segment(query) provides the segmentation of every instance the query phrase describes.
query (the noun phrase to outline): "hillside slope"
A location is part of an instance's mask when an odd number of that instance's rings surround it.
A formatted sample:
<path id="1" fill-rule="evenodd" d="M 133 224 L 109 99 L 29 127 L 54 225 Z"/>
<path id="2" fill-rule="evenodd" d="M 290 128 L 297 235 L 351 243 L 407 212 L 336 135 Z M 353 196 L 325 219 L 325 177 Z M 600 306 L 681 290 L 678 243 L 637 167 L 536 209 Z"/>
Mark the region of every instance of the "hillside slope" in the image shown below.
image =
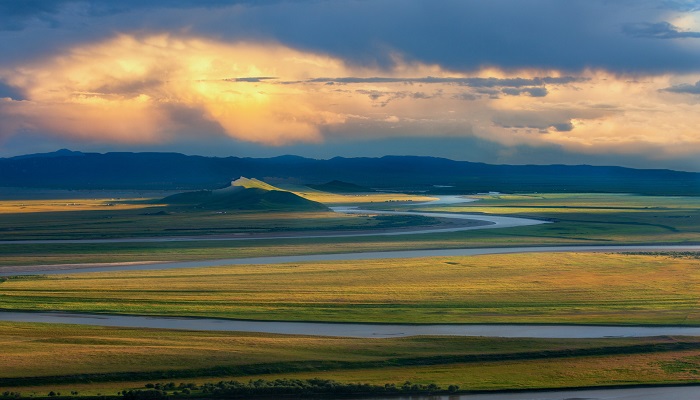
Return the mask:
<path id="1" fill-rule="evenodd" d="M 279 189 L 262 181 L 242 177 L 230 183 L 232 184 L 228 187 L 216 190 L 204 190 L 181 193 L 169 196 L 158 201 L 168 205 L 195 209 L 212 210 L 289 211 L 328 211 L 327 207 L 320 203 L 305 199 L 293 193 Z"/>

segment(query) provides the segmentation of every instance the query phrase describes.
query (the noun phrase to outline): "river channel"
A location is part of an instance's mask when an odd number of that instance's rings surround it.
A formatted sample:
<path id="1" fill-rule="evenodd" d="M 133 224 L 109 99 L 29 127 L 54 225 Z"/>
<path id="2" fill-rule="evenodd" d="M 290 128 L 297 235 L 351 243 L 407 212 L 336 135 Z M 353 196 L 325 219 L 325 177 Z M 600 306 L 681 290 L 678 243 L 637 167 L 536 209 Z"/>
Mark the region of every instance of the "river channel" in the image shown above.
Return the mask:
<path id="1" fill-rule="evenodd" d="M 470 324 L 423 324 L 419 325 L 399 324 L 324 323 L 308 322 L 257 321 L 202 318 L 167 317 L 57 312 L 8 312 L 0 312 L 0 321 L 58 323 L 120 327 L 171 329 L 208 331 L 237 331 L 292 335 L 366 338 L 385 338 L 429 335 L 477 337 L 532 338 L 598 338 L 621 337 L 644 337 L 670 335 L 700 336 L 700 327 L 675 326 L 604 326 L 582 325 Z"/>
<path id="2" fill-rule="evenodd" d="M 555 391 L 538 391 L 511 393 L 479 394 L 440 396 L 414 396 L 365 398 L 361 400 L 696 400 L 700 399 L 700 386 L 689 386 L 647 387 L 603 389 L 590 389 Z"/>

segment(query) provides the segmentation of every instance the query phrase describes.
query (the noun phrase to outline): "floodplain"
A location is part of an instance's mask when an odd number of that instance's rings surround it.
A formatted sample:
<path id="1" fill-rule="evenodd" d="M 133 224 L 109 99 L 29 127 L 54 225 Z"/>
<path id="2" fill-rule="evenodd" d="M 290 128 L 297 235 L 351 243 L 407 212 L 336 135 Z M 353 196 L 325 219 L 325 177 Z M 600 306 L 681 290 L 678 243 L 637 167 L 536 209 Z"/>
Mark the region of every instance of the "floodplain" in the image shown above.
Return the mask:
<path id="1" fill-rule="evenodd" d="M 514 254 L 396 260 L 371 260 L 269 265 L 243 265 L 187 269 L 94 273 L 11 278 L 0 284 L 3 308 L 7 310 L 61 311 L 145 315 L 191 316 L 259 320 L 389 323 L 538 323 L 676 325 L 700 325 L 700 258 L 693 254 L 524 253 Z"/>
<path id="2" fill-rule="evenodd" d="M 174 270 L 122 271 L 3 278 L 0 284 L 0 309 L 10 310 L 205 317 L 278 321 L 433 323 L 504 323 L 700 326 L 700 260 L 695 252 L 582 253 L 573 252 L 452 257 L 224 266 Z M 599 339 L 464 338 L 435 336 L 371 339 L 335 338 L 288 335 L 164 330 L 8 322 L 0 322 L 2 344 L 0 384 L 4 391 L 45 398 L 50 391 L 77 396 L 111 396 L 155 382 L 193 382 L 198 385 L 225 380 L 330 379 L 336 382 L 403 385 L 407 380 L 420 385 L 458 386 L 462 391 L 700 383 L 700 348 L 697 337 L 611 338 Z M 324 195 L 309 189 L 306 194 L 328 202 L 391 210 L 496 214 L 538 219 L 553 223 L 512 228 L 391 236 L 303 238 L 310 232 L 410 229 L 444 223 L 433 219 L 309 212 L 292 213 L 180 211 L 135 199 L 4 201 L 0 205 L 1 221 L 0 267 L 20 269 L 36 265 L 173 261 L 397 250 L 558 245 L 700 244 L 700 198 L 615 194 L 569 194 L 477 195 L 478 201 L 459 204 L 417 204 L 427 199 L 420 196 L 393 198 L 385 193 L 373 203 L 362 196 Z M 128 242 L 31 244 L 6 240 L 154 237 L 188 237 L 182 241 L 150 243 Z M 299 232 L 299 237 L 259 240 L 205 240 L 221 234 Z"/>

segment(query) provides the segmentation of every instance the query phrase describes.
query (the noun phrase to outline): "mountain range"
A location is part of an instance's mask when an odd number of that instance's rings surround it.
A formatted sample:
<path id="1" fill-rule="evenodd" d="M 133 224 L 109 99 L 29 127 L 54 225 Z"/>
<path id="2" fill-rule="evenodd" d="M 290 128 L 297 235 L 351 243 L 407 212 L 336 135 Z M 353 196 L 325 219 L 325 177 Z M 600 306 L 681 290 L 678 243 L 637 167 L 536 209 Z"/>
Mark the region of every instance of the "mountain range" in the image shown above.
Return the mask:
<path id="1" fill-rule="evenodd" d="M 187 190 L 215 189 L 227 186 L 234 179 L 243 175 L 273 183 L 322 184 L 336 180 L 380 190 L 395 190 L 437 193 L 475 193 L 489 191 L 512 192 L 620 192 L 674 195 L 700 195 L 700 173 L 655 169 L 639 169 L 611 166 L 567 165 L 497 165 L 419 156 L 386 156 L 378 158 L 349 158 L 337 157 L 326 160 L 313 159 L 290 155 L 267 158 L 211 157 L 185 155 L 177 153 L 131 152 L 91 153 L 77 152 L 63 149 L 56 152 L 20 156 L 0 159 L 0 187 L 21 187 L 67 189 L 164 189 Z"/>

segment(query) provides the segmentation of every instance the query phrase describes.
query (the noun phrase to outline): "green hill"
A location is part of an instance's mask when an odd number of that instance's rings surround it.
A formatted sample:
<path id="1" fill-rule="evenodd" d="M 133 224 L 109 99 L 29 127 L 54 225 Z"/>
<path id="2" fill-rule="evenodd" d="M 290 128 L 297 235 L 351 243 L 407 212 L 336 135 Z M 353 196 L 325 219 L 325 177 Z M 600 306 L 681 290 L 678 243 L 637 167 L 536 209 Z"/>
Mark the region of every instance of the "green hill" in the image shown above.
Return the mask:
<path id="1" fill-rule="evenodd" d="M 321 191 L 335 193 L 364 193 L 375 192 L 375 190 L 365 187 L 351 183 L 341 181 L 335 180 L 322 184 L 310 184 L 306 186 Z"/>
<path id="2" fill-rule="evenodd" d="M 325 211 L 329 209 L 323 204 L 302 198 L 294 193 L 282 190 L 259 180 L 241 177 L 231 183 L 229 187 L 211 191 L 207 190 L 188 192 L 172 195 L 164 198 L 159 202 L 174 206 L 187 207 L 196 209 L 213 210 L 288 211 Z"/>

